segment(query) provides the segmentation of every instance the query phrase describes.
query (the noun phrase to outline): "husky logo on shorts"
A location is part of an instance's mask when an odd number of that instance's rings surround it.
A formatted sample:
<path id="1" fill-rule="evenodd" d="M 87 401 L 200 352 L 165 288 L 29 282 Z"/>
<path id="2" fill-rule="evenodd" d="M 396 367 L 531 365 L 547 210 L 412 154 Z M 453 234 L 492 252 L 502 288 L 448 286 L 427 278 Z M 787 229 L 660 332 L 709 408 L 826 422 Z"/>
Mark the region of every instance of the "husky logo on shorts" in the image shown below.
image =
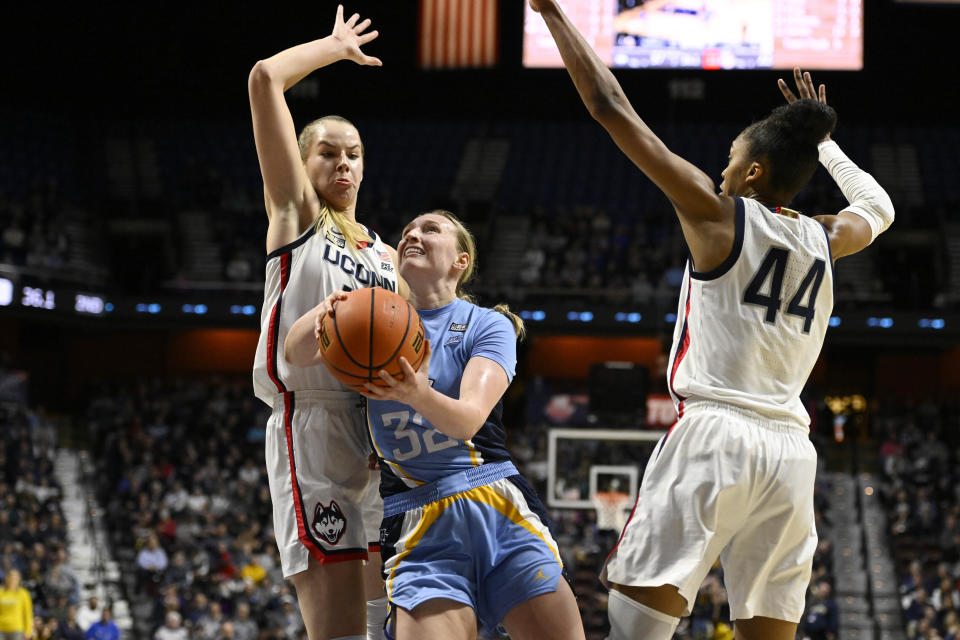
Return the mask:
<path id="1" fill-rule="evenodd" d="M 336 545 L 342 536 L 346 528 L 346 520 L 336 502 L 331 500 L 329 507 L 325 507 L 322 502 L 318 502 L 316 506 L 312 527 L 315 534 L 316 534 L 332 545 Z"/>

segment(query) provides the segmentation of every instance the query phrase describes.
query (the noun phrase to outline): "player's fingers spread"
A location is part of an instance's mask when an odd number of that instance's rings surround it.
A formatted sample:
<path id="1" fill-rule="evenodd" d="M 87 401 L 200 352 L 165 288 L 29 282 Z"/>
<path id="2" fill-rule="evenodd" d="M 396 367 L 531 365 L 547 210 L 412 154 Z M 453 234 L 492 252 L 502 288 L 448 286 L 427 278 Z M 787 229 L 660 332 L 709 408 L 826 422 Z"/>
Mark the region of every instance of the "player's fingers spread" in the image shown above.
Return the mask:
<path id="1" fill-rule="evenodd" d="M 378 58 L 369 56 L 365 56 L 364 61 L 365 64 L 371 66 L 382 66 L 382 61 Z"/>
<path id="2" fill-rule="evenodd" d="M 799 98 L 806 99 L 812 97 L 809 92 L 809 84 L 807 79 L 808 73 L 803 72 L 798 69 L 799 74 L 796 77 L 799 94 Z"/>
<path id="3" fill-rule="evenodd" d="M 338 5 L 335 20 L 337 24 L 339 24 L 343 22 L 343 7 L 342 5 Z"/>
<path id="4" fill-rule="evenodd" d="M 349 19 L 346 23 L 346 26 L 353 29 L 360 17 L 358 13 L 354 13 Z"/>
<path id="5" fill-rule="evenodd" d="M 359 36 L 358 41 L 361 46 L 364 45 L 377 38 L 379 34 L 377 30 L 375 30 L 368 33 L 363 34 Z"/>
<path id="6" fill-rule="evenodd" d="M 405 380 L 414 376 L 416 372 L 405 357 L 400 357 L 398 361 L 400 365 L 404 375 Z"/>
<path id="7" fill-rule="evenodd" d="M 826 96 L 826 89 L 825 84 L 821 84 L 819 88 L 819 101 L 825 104 L 827 103 Z"/>
<path id="8" fill-rule="evenodd" d="M 366 30 L 370 26 L 371 22 L 372 22 L 370 18 L 365 19 L 354 27 L 355 33 L 359 34 Z"/>
<path id="9" fill-rule="evenodd" d="M 383 380 L 391 387 L 397 387 L 398 381 L 385 370 L 381 369 L 378 373 L 378 376 Z"/>
<path id="10" fill-rule="evenodd" d="M 789 104 L 793 102 L 797 99 L 796 98 L 792 91 L 789 88 L 784 80 L 778 78 L 778 86 L 782 94 Z"/>

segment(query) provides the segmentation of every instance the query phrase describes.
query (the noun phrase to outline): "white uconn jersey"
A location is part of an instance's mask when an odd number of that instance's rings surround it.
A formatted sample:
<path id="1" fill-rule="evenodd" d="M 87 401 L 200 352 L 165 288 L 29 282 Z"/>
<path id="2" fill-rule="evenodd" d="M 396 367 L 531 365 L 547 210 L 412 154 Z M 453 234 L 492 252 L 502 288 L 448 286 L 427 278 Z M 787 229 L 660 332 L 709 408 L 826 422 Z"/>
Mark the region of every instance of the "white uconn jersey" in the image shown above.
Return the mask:
<path id="1" fill-rule="evenodd" d="M 264 304 L 261 315 L 261 330 L 253 371 L 254 386 L 257 397 L 272 406 L 276 394 L 291 391 L 316 390 L 344 391 L 344 387 L 331 375 L 325 366 L 293 367 L 283 358 L 283 342 L 293 323 L 336 289 L 351 290 L 367 287 L 379 286 L 393 291 L 397 291 L 395 266 L 383 242 L 372 231 L 364 246 L 353 251 L 346 249 L 344 237 L 334 225 L 317 234 L 315 223 L 295 241 L 267 255 Z"/>
<path id="2" fill-rule="evenodd" d="M 799 395 L 821 351 L 833 304 L 833 269 L 826 227 L 805 215 L 795 218 L 773 212 L 755 200 L 736 197 L 736 231 L 732 252 L 722 264 L 708 273 L 695 272 L 689 260 L 680 297 L 668 375 L 669 388 L 682 418 L 685 402 L 700 399 L 713 400 L 751 409 L 771 417 L 793 419 L 806 427 L 810 422 Z"/>

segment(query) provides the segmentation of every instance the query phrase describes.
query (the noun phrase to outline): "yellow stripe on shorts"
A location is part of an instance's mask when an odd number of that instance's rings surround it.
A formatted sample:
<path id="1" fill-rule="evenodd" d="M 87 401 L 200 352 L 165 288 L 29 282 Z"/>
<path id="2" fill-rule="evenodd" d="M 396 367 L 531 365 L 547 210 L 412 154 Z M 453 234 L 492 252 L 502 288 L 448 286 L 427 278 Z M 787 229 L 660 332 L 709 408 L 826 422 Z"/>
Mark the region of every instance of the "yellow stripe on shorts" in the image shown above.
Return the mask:
<path id="1" fill-rule="evenodd" d="M 554 555 L 559 565 L 563 566 L 557 548 L 548 541 L 542 532 L 533 527 L 510 500 L 489 485 L 485 485 L 435 501 L 425 505 L 419 522 L 404 544 L 404 550 L 397 555 L 386 584 L 388 595 L 391 599 L 396 571 L 403 559 L 413 551 L 432 525 L 448 507 L 458 500 L 469 500 L 490 506 L 516 524 L 522 527 L 535 536 L 541 539 Z"/>

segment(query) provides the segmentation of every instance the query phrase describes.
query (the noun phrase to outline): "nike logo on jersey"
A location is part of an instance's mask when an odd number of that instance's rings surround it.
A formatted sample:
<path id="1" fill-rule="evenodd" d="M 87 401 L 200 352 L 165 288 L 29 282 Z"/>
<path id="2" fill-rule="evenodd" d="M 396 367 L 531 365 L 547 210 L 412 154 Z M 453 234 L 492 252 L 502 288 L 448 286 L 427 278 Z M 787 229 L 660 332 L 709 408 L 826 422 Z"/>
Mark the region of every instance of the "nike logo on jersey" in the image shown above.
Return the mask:
<path id="1" fill-rule="evenodd" d="M 326 239 L 341 248 L 345 248 L 345 239 L 343 235 L 338 232 L 328 228 L 325 234 Z"/>

